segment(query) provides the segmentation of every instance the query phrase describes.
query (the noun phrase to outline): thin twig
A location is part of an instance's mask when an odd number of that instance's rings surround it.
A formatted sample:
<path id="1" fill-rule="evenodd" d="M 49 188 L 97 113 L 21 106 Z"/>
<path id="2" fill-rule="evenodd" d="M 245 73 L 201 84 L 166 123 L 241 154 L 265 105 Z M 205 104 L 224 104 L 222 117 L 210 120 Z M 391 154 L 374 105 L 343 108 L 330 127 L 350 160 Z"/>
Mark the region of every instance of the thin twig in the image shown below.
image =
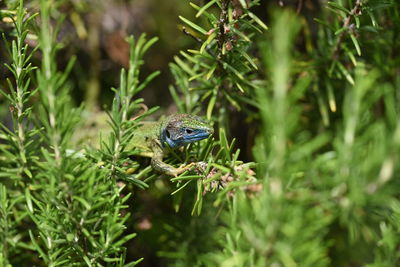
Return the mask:
<path id="1" fill-rule="evenodd" d="M 296 11 L 297 14 L 300 14 L 301 11 L 303 6 L 303 0 L 299 0 L 298 3 Z"/>
<path id="2" fill-rule="evenodd" d="M 353 8 L 350 12 L 350 13 L 345 19 L 342 28 L 349 28 L 352 18 L 361 14 L 361 8 L 362 0 L 356 0 L 355 6 Z M 346 31 L 342 31 L 339 36 L 333 49 L 331 58 L 336 59 L 339 55 L 340 50 L 339 49 L 342 42 L 343 42 Z"/>
<path id="3" fill-rule="evenodd" d="M 228 11 L 227 13 L 228 7 L 228 0 L 223 0 L 222 3 L 221 11 L 218 28 L 219 29 L 217 37 L 219 51 L 217 57 L 219 60 L 220 65 L 221 63 L 220 59 L 222 58 L 222 56 L 223 46 L 226 40 L 225 27 L 228 21 Z"/>

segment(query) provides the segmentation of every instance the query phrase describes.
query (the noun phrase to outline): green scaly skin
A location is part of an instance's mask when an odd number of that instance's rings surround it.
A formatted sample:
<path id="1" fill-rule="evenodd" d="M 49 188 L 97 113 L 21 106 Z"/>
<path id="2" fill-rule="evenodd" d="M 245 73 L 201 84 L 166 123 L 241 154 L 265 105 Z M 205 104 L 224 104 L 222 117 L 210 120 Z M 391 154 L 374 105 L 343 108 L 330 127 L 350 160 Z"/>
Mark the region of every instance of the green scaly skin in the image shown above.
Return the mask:
<path id="1" fill-rule="evenodd" d="M 162 161 L 170 148 L 175 149 L 197 141 L 203 140 L 213 134 L 213 130 L 212 126 L 199 117 L 188 114 L 176 114 L 168 117 L 157 122 L 142 122 L 139 127 L 135 130 L 131 143 L 127 148 L 128 151 L 135 148 L 139 151 L 133 155 L 151 158 L 151 165 L 153 169 L 161 173 L 175 177 L 180 174 L 191 168 L 196 163 L 191 163 L 187 165 L 176 168 Z"/>

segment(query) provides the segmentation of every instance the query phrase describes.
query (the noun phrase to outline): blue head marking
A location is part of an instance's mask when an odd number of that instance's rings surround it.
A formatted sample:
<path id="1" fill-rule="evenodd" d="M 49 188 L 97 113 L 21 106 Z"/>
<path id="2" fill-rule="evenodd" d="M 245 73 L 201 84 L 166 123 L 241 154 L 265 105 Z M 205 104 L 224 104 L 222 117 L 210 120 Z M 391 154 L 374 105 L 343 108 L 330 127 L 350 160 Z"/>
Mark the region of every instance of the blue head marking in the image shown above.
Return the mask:
<path id="1" fill-rule="evenodd" d="M 209 124 L 203 121 L 203 120 L 196 116 L 185 114 L 180 114 L 178 115 L 172 115 L 167 119 L 165 124 L 161 127 L 160 138 L 163 145 L 167 144 L 170 148 L 176 148 L 198 141 L 202 140 L 210 136 L 213 132 L 213 128 L 208 125 Z"/>

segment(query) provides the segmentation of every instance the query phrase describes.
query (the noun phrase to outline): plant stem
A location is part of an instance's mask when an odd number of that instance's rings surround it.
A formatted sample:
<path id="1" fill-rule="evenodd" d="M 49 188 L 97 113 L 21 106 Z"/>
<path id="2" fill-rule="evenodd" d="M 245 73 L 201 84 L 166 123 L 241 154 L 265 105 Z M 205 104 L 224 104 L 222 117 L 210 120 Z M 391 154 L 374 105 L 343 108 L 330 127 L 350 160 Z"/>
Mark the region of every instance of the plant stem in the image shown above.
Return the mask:
<path id="1" fill-rule="evenodd" d="M 362 0 L 356 0 L 356 2 L 353 8 L 350 12 L 350 13 L 344 20 L 344 22 L 342 28 L 349 28 L 352 18 L 359 15 L 361 11 L 361 8 Z M 342 42 L 343 42 L 346 31 L 342 31 L 339 36 L 333 49 L 331 58 L 333 59 L 337 59 L 339 55 L 340 50 L 339 49 Z"/>
<path id="2" fill-rule="evenodd" d="M 46 91 L 48 103 L 48 117 L 51 129 L 50 133 L 50 140 L 54 153 L 55 160 L 58 167 L 61 163 L 60 140 L 60 135 L 56 121 L 55 91 L 52 76 L 53 76 L 52 63 L 52 50 L 51 31 L 49 23 L 49 18 L 50 2 L 43 0 L 41 0 L 42 16 L 41 44 L 42 48 L 43 56 L 43 64 L 42 66 L 45 80 L 44 85 L 46 87 Z"/>

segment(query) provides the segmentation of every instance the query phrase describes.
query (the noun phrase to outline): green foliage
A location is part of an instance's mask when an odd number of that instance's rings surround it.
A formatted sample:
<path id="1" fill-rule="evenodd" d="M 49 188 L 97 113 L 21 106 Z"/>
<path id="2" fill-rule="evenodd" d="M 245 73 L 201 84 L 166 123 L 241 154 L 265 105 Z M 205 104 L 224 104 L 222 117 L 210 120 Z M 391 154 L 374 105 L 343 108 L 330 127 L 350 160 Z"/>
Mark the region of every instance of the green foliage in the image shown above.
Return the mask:
<path id="1" fill-rule="evenodd" d="M 12 41 L 11 46 L 7 41 L 3 35 L 9 55 L 12 57 L 12 64 L 5 64 L 14 77 L 15 83 L 7 78 L 10 94 L 6 94 L 3 90 L 1 93 L 9 102 L 13 121 L 13 127 L 14 131 L 10 131 L 3 125 L 1 125 L 4 132 L 2 138 L 7 139 L 10 144 L 9 148 L 0 147 L 7 156 L 2 157 L 2 161 L 9 161 L 13 166 L 8 171 L 9 176 L 17 180 L 21 179 L 25 176 L 31 177 L 29 169 L 26 165 L 28 164 L 27 160 L 31 155 L 27 154 L 32 150 L 33 143 L 26 140 L 36 134 L 35 131 L 29 130 L 25 122 L 26 118 L 31 114 L 31 108 L 25 106 L 33 94 L 29 89 L 31 79 L 28 75 L 35 69 L 29 61 L 32 55 L 28 50 L 28 45 L 24 43 L 28 33 L 27 26 L 35 16 L 27 16 L 21 4 L 16 13 L 16 20 L 13 19 L 15 30 L 16 40 Z M 11 163 L 15 162 L 16 166 Z"/>
<path id="2" fill-rule="evenodd" d="M 255 15 L 250 11 L 251 7 L 258 5 L 259 1 L 245 1 L 241 3 L 233 1 L 221 0 L 219 1 L 211 1 L 201 7 L 191 2 L 191 6 L 197 11 L 196 17 L 204 17 L 207 22 L 207 28 L 205 29 L 194 22 L 182 17 L 179 18 L 191 28 L 200 33 L 202 37 L 198 37 L 185 28 L 183 29 L 185 33 L 193 37 L 200 42 L 198 49 L 190 49 L 180 52 L 181 56 L 176 56 L 170 66 L 171 71 L 176 81 L 176 86 L 170 86 L 170 91 L 177 105 L 180 112 L 196 112 L 200 109 L 199 100 L 202 102 L 207 101 L 206 115 L 209 120 L 214 114 L 219 124 L 229 131 L 229 110 L 231 106 L 240 111 L 248 102 L 252 103 L 252 98 L 255 85 L 252 80 L 255 78 L 254 74 L 258 69 L 256 60 L 248 53 L 252 44 L 251 38 L 267 29 L 266 25 Z M 184 95 L 184 101 L 178 97 L 177 90 Z"/>
<path id="3" fill-rule="evenodd" d="M 400 125 L 399 98 L 400 4 L 396 1 L 308 1 L 304 8 L 300 0 L 296 13 L 289 7 L 267 6 L 270 11 L 264 20 L 265 9 L 256 9 L 265 2 L 256 0 L 214 0 L 190 4 L 195 14 L 176 18 L 185 25 L 181 31 L 195 44 L 174 58 L 169 65 L 175 83 L 168 87 L 179 112 L 203 114 L 219 129 L 215 136 L 171 153 L 164 161 L 175 166 L 196 161 L 196 168 L 168 180 L 137 159 L 130 158 L 129 144 L 139 124 L 159 108 L 143 108 L 146 99 L 140 98 L 159 73 L 142 71 L 145 55 L 158 38 L 126 38 L 129 49 L 129 69 L 122 68 L 107 119 L 109 129 L 102 133 L 98 148 L 87 146 L 79 151 L 73 136 L 86 130 L 78 128 L 84 114 L 102 119 L 102 112 L 85 111 L 83 106 L 77 108 L 73 101 L 71 74 L 77 66 L 75 56 L 62 65 L 58 62 L 60 53 L 70 43 L 59 34 L 64 22 L 56 8 L 63 8 L 63 1 L 40 1 L 37 15 L 28 13 L 22 0 L 7 2 L 8 10 L 0 10 L 1 25 L 10 24 L 10 32 L 4 31 L 3 37 L 9 61 L 6 65 L 9 75 L 1 95 L 11 119 L 10 125 L 0 124 L 0 266 L 36 265 L 41 266 L 134 266 L 144 259 L 161 265 L 198 266 L 399 266 L 400 225 L 399 178 Z M 252 155 L 242 155 L 237 143 L 248 148 Z M 150 252 L 141 249 L 140 244 L 151 243 Z M 312 16 L 301 10 L 312 6 Z M 138 227 L 143 216 L 149 222 Z M 40 58 L 40 64 L 34 67 L 35 58 Z M 243 142 L 243 131 L 250 142 Z"/>
<path id="4" fill-rule="evenodd" d="M 7 83 L 9 87 L 10 93 L 6 94 L 3 90 L 1 93 L 8 101 L 12 118 L 12 129 L 7 128 L 4 124 L 0 123 L 1 130 L 0 138 L 6 142 L 0 144 L 0 172 L 1 186 L 0 190 L 1 206 L 1 225 L 0 264 L 4 266 L 10 266 L 10 260 L 23 251 L 30 248 L 26 241 L 27 237 L 27 232 L 20 233 L 17 228 L 26 223 L 27 213 L 25 209 L 26 202 L 23 196 L 26 184 L 32 179 L 32 161 L 35 157 L 34 152 L 37 146 L 34 141 L 39 130 L 30 128 L 32 123 L 28 119 L 32 114 L 32 108 L 26 105 L 34 94 L 29 88 L 31 80 L 30 75 L 35 69 L 29 61 L 32 55 L 24 41 L 28 33 L 28 26 L 34 17 L 26 14 L 21 1 L 19 7 L 15 10 L 16 18 L 14 20 L 12 12 L 6 13 L 12 19 L 15 29 L 15 33 L 16 39 L 11 42 L 5 42 L 9 54 L 12 59 L 12 64 L 5 64 L 12 74 L 14 79 L 7 79 Z M 4 34 L 2 39 L 6 40 Z"/>
<path id="5" fill-rule="evenodd" d="M 54 154 L 55 165 L 50 167 L 60 168 L 62 158 L 68 146 L 68 142 L 72 133 L 72 129 L 79 119 L 79 111 L 71 106 L 71 99 L 70 99 L 67 81 L 68 75 L 74 64 L 75 58 L 71 58 L 63 72 L 57 70 L 57 64 L 55 58 L 57 51 L 61 48 L 61 44 L 57 43 L 56 38 L 58 33 L 57 29 L 52 27 L 50 23 L 51 2 L 47 1 L 40 1 L 40 19 L 41 17 L 40 32 L 38 33 L 39 43 L 39 48 L 42 53 L 42 64 L 37 73 L 38 90 L 41 104 L 38 111 L 40 123 L 45 129 L 39 132 L 45 143 L 49 144 Z"/>
<path id="6" fill-rule="evenodd" d="M 398 5 L 393 2 L 379 3 L 372 1 L 361 5 L 361 1 L 349 1 L 348 7 L 339 1 L 328 3 L 328 9 L 318 21 L 324 25 L 319 28 L 317 43 L 312 43 L 304 21 L 289 12 L 277 12 L 265 42 L 259 42 L 259 49 L 262 54 L 262 67 L 257 68 L 265 70 L 265 77 L 252 84 L 256 94 L 256 98 L 247 90 L 243 96 L 256 99 L 249 103 L 259 108 L 262 127 L 254 148 L 254 157 L 257 164 L 257 176 L 262 185 L 262 190 L 254 196 L 239 186 L 230 187 L 225 199 L 229 209 L 223 209 L 218 219 L 208 214 L 210 224 L 202 234 L 215 241 L 206 252 L 198 251 L 196 241 L 190 243 L 192 253 L 199 254 L 194 260 L 188 252 L 187 246 L 181 249 L 187 253 L 173 254 L 177 265 L 187 265 L 194 261 L 201 265 L 236 266 L 329 266 L 346 266 L 351 263 L 379 266 L 393 266 L 398 264 L 398 244 L 397 188 L 398 130 L 399 125 L 397 93 L 394 89 L 399 80 L 393 76 L 397 59 L 390 50 L 397 50 L 400 44 L 393 21 L 398 21 Z M 184 92 L 186 102 L 174 99 L 182 107 L 197 102 L 195 89 L 205 84 L 198 78 L 206 75 L 196 71 L 201 68 L 203 61 L 187 57 L 171 67 L 179 86 L 187 88 L 192 84 L 196 85 L 193 90 Z M 301 56 L 294 46 L 299 27 L 308 46 Z M 213 88 L 219 88 L 227 80 L 223 73 L 217 71 L 210 76 L 217 81 Z M 222 105 L 230 97 L 217 95 L 216 99 L 208 104 L 208 116 L 212 115 L 210 106 Z M 208 220 L 193 218 L 190 224 L 192 231 L 199 233 L 195 225 Z M 308 103 L 320 111 L 320 118 L 307 111 Z M 200 14 L 215 2 L 211 0 L 208 5 L 198 9 Z M 391 27 L 390 31 L 381 29 L 379 24 Z M 307 115 L 316 122 L 312 124 L 306 120 Z M 202 29 L 190 23 L 185 20 L 187 24 L 195 29 Z M 379 39 L 370 43 L 371 35 Z M 383 18 L 381 14 L 386 14 L 392 19 Z M 315 105 L 310 97 L 316 97 Z M 229 146 L 222 149 L 229 152 Z M 211 70 L 211 66 L 202 66 Z"/>
<path id="7" fill-rule="evenodd" d="M 151 45 L 157 41 L 157 38 L 153 38 L 146 42 L 145 34 L 141 36 L 136 43 L 132 36 L 129 40 L 130 48 L 130 67 L 127 74 L 124 69 L 121 71 L 120 82 L 120 87 L 118 90 L 114 89 L 115 95 L 112 106 L 111 112 L 109 115 L 110 119 L 109 123 L 112 129 L 112 133 L 109 137 L 108 142 L 102 142 L 101 150 L 97 151 L 101 154 L 100 159 L 105 161 L 104 169 L 109 169 L 110 177 L 114 179 L 120 178 L 131 182 L 143 188 L 147 187 L 147 184 L 131 175 L 127 174 L 128 167 L 122 169 L 121 166 L 130 166 L 129 159 L 129 153 L 125 149 L 133 135 L 138 123 L 144 117 L 157 109 L 152 109 L 138 117 L 134 120 L 130 120 L 130 117 L 137 112 L 143 99 L 131 100 L 134 96 L 146 87 L 149 82 L 157 76 L 160 72 L 155 72 L 151 74 L 141 83 L 139 81 L 140 67 L 143 63 L 142 58 Z"/>
<path id="8" fill-rule="evenodd" d="M 14 23 L 16 40 L 12 42 L 9 52 L 13 60 L 11 65 L 7 65 L 14 77 L 13 81 L 9 80 L 10 95 L 2 92 L 12 108 L 13 122 L 13 130 L 9 130 L 3 125 L 2 139 L 6 141 L 1 147 L 3 153 L 0 173 L 2 178 L 1 193 L 1 246 L 0 259 L 2 265 L 13 264 L 18 265 L 34 262 L 48 266 L 72 265 L 102 266 L 106 265 L 133 266 L 141 260 L 124 265 L 126 254 L 125 243 L 136 236 L 135 232 L 125 234 L 126 222 L 130 216 L 125 203 L 132 195 L 122 193 L 125 186 L 117 183 L 117 179 L 127 178 L 121 174 L 120 168 L 126 160 L 123 151 L 131 133 L 124 127 L 134 127 L 129 121 L 129 116 L 137 107 L 141 100 L 130 103 L 131 97 L 144 88 L 158 73 L 152 74 L 143 83 L 139 82 L 139 68 L 144 54 L 156 39 L 147 41 L 143 35 L 136 43 L 130 38 L 131 54 L 129 71 L 121 71 L 121 88 L 115 91 L 116 95 L 109 119 L 113 129 L 105 148 L 95 153 L 105 156 L 106 165 L 100 166 L 91 160 L 89 153 L 85 159 L 81 154 L 70 149 L 70 140 L 81 111 L 73 107 L 69 94 L 68 75 L 73 66 L 74 58 L 69 62 L 64 71 L 58 71 L 56 56 L 61 44 L 56 45 L 57 30 L 50 24 L 50 14 L 54 11 L 48 1 L 41 1 L 40 14 L 39 50 L 42 56 L 42 65 L 37 71 L 37 89 L 31 90 L 30 77 L 34 69 L 29 61 L 32 54 L 24 43 L 28 32 L 27 28 L 34 16 L 27 16 L 21 0 L 17 10 L 17 19 Z M 40 98 L 40 105 L 33 107 L 30 100 L 34 97 Z M 147 185 L 133 178 L 129 180 L 141 186 Z M 24 256 L 14 257 L 19 254 Z"/>
<path id="9" fill-rule="evenodd" d="M 250 198 L 243 192 L 239 190 L 234 195 L 227 211 L 220 216 L 226 226 L 224 234 L 216 238 L 223 250 L 217 250 L 207 255 L 206 261 L 210 264 L 220 264 L 224 266 L 267 266 L 275 264 L 286 266 L 326 266 L 329 262 L 327 255 L 328 244 L 323 242 L 324 237 L 327 233 L 327 227 L 333 217 L 327 214 L 329 204 L 324 202 L 322 192 L 315 192 L 305 184 L 306 175 L 305 163 L 312 164 L 310 156 L 328 141 L 326 137 L 304 138 L 304 133 L 299 132 L 298 126 L 301 110 L 292 107 L 304 93 L 310 82 L 309 77 L 302 77 L 294 84 L 289 94 L 288 82 L 293 65 L 291 54 L 293 42 L 299 27 L 297 19 L 291 12 L 275 13 L 275 23 L 271 27 L 272 38 L 262 44 L 263 60 L 267 66 L 266 70 L 270 75 L 271 87 L 257 87 L 259 105 L 264 129 L 259 137 L 254 153 L 259 166 L 257 170 L 257 175 L 262 181 L 263 188 L 259 194 Z M 294 146 L 288 147 L 288 141 L 296 136 L 303 135 L 301 139 L 296 141 Z"/>
<path id="10" fill-rule="evenodd" d="M 248 53 L 252 45 L 251 38 L 268 27 L 250 11 L 251 7 L 258 5 L 258 1 L 253 1 L 241 4 L 223 0 L 221 1 L 211 1 L 201 7 L 191 3 L 192 7 L 197 11 L 196 17 L 204 17 L 207 22 L 207 29 L 185 18 L 179 17 L 182 21 L 194 30 L 201 34 L 201 37 L 184 27 L 183 32 L 197 40 L 199 48 L 180 52 L 181 56 L 174 57 L 174 63 L 170 63 L 170 69 L 175 79 L 176 86 L 171 85 L 169 89 L 180 112 L 197 113 L 204 107 L 200 104 L 207 101 L 206 114 L 207 118 L 215 120 L 220 128 L 218 141 L 209 142 L 204 145 L 197 146 L 197 159 L 207 161 L 203 172 L 198 175 L 183 175 L 170 180 L 177 183 L 178 189 L 171 194 L 180 194 L 176 197 L 181 200 L 182 190 L 192 182 L 196 180 L 196 198 L 191 214 L 200 214 L 203 203 L 203 195 L 207 192 L 220 192 L 213 203 L 218 206 L 226 200 L 226 196 L 237 188 L 243 188 L 258 184 L 250 170 L 255 165 L 251 162 L 244 164 L 239 159 L 240 150 L 235 149 L 235 138 L 229 143 L 227 136 L 230 131 L 229 124 L 229 110 L 233 107 L 238 110 L 250 103 L 255 104 L 252 100 L 255 86 L 252 81 L 255 72 L 258 68 L 256 62 Z"/>

